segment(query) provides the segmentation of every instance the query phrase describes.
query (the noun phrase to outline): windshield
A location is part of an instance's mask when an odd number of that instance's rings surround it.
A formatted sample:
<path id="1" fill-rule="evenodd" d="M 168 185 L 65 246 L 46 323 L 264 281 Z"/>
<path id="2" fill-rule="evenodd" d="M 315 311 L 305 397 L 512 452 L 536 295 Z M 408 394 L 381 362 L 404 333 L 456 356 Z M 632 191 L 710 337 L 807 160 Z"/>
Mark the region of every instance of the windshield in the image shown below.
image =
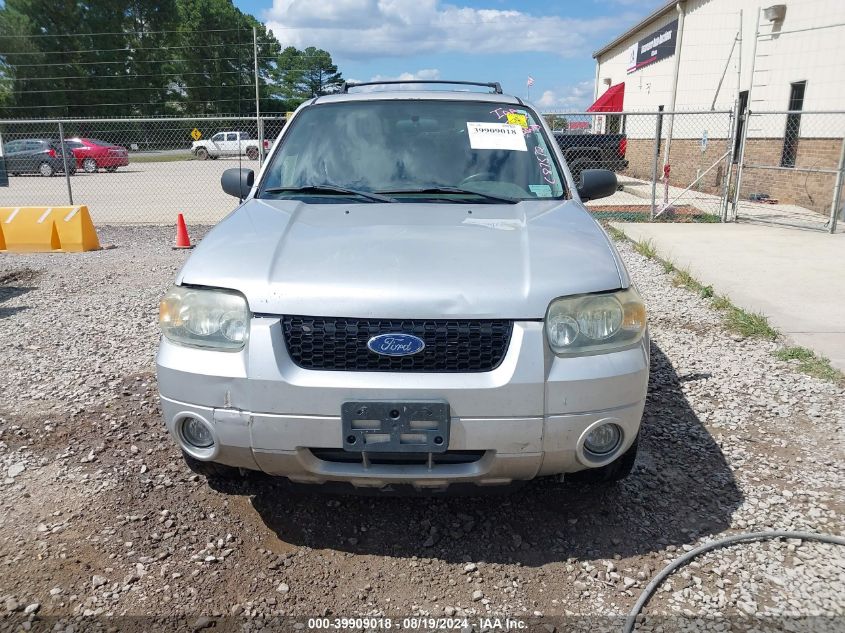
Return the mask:
<path id="1" fill-rule="evenodd" d="M 428 199 L 477 202 L 482 200 L 495 202 L 560 197 L 565 193 L 560 172 L 541 127 L 530 110 L 507 104 L 464 101 L 411 100 L 386 100 L 325 104 L 308 107 L 297 115 L 266 171 L 258 198 L 294 198 L 310 201 L 315 197 L 327 198 L 364 192 L 382 194 L 400 202 Z M 330 191 L 321 187 L 330 186 L 346 192 Z"/>

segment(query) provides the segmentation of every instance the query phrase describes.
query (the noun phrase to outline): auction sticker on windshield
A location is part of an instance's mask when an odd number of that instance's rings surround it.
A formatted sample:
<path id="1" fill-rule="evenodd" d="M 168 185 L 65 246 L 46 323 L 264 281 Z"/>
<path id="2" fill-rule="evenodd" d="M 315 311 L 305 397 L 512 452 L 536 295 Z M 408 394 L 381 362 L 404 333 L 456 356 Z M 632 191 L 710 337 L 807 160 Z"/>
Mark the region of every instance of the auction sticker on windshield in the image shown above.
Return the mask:
<path id="1" fill-rule="evenodd" d="M 521 126 L 507 123 L 466 122 L 471 149 L 511 150 L 516 151 L 528 151 Z"/>

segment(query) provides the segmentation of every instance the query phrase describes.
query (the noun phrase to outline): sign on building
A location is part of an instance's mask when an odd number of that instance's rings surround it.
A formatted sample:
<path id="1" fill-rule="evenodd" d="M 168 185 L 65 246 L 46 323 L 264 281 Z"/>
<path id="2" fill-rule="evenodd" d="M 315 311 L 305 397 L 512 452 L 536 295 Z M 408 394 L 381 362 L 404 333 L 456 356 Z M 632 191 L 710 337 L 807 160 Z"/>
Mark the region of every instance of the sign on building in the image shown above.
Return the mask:
<path id="1" fill-rule="evenodd" d="M 675 54 L 678 20 L 676 19 L 657 31 L 650 34 L 629 48 L 628 53 L 627 73 L 629 74 L 658 61 L 670 57 Z"/>

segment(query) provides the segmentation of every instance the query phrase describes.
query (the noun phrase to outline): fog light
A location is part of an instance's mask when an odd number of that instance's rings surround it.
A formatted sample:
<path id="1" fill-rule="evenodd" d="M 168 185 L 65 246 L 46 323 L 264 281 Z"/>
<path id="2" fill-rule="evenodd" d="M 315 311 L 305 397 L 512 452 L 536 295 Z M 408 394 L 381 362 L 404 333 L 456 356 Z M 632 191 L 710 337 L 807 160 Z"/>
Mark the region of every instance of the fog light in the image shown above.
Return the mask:
<path id="1" fill-rule="evenodd" d="M 620 427 L 612 423 L 606 423 L 598 426 L 589 433 L 585 439 L 584 444 L 584 449 L 590 453 L 600 456 L 607 455 L 616 449 L 621 441 L 622 435 Z"/>
<path id="2" fill-rule="evenodd" d="M 213 437 L 209 428 L 204 422 L 196 418 L 188 417 L 182 422 L 182 435 L 186 442 L 197 448 L 207 448 L 212 446 L 214 442 Z"/>

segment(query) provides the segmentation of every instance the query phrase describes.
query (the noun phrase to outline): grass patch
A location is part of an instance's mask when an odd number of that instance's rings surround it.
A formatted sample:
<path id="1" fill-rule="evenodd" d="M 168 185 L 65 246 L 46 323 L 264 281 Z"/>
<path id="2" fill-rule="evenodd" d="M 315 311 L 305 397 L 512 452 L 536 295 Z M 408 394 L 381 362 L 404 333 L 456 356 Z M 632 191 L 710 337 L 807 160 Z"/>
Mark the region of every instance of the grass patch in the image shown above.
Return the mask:
<path id="1" fill-rule="evenodd" d="M 694 292 L 705 299 L 714 297 L 714 288 L 710 285 L 704 285 L 694 278 L 688 270 L 675 268 L 672 264 L 663 261 L 664 271 L 668 273 L 676 272 L 672 280 L 674 285 L 684 287 Z"/>
<path id="2" fill-rule="evenodd" d="M 138 156 L 134 155 L 130 155 L 130 163 L 172 162 L 187 161 L 192 161 L 196 158 L 191 154 L 186 152 L 185 156 L 181 154 L 142 155 Z"/>
<path id="3" fill-rule="evenodd" d="M 778 332 L 769 325 L 767 317 L 759 313 L 748 312 L 731 304 L 725 311 L 724 322 L 727 328 L 745 337 L 754 338 L 759 338 L 769 340 L 776 340 L 778 337 Z"/>
<path id="4" fill-rule="evenodd" d="M 618 242 L 622 242 L 627 240 L 627 236 L 623 231 L 607 224 L 605 228 L 607 232 L 613 240 Z"/>
<path id="5" fill-rule="evenodd" d="M 673 263 L 667 260 L 662 260 L 661 262 L 663 267 L 664 273 L 669 274 L 673 273 L 676 269 Z"/>
<path id="6" fill-rule="evenodd" d="M 634 249 L 640 254 L 648 259 L 654 259 L 656 256 L 656 248 L 652 240 L 648 239 L 650 240 L 646 240 L 634 243 Z"/>
<path id="7" fill-rule="evenodd" d="M 700 285 L 694 278 L 688 270 L 684 269 L 676 269 L 672 281 L 674 285 L 686 287 L 695 290 L 697 290 Z"/>
<path id="8" fill-rule="evenodd" d="M 734 306 L 733 305 L 730 300 L 726 297 L 722 295 L 717 295 L 712 298 L 711 304 L 713 308 L 719 311 L 724 311 Z"/>
<path id="9" fill-rule="evenodd" d="M 831 366 L 829 359 L 816 355 L 813 351 L 803 347 L 796 346 L 794 347 L 785 347 L 775 352 L 775 356 L 782 361 L 797 361 L 797 369 L 803 373 L 818 378 L 841 383 L 845 382 L 845 376 L 843 373 Z"/>

